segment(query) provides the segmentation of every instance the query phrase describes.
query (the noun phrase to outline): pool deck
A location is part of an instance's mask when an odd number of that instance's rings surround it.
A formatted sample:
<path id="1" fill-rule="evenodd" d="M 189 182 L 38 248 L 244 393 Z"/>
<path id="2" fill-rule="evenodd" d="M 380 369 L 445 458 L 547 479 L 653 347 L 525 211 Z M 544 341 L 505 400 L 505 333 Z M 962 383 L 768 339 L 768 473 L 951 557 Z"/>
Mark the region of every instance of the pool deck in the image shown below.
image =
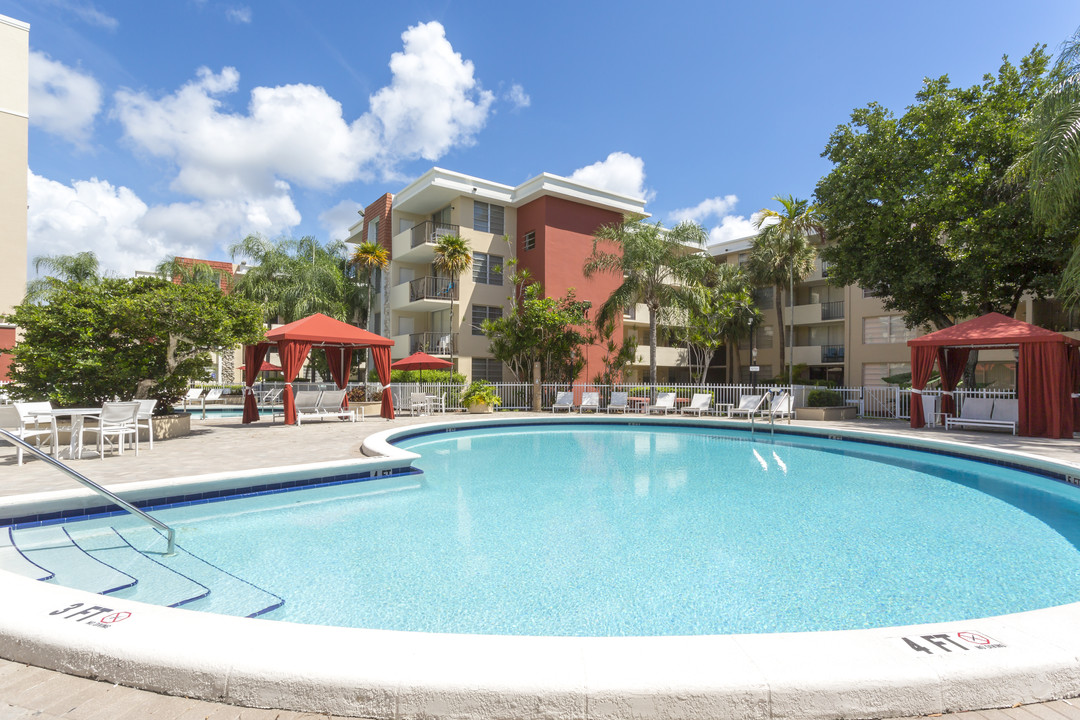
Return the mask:
<path id="1" fill-rule="evenodd" d="M 144 443 L 138 458 L 132 453 L 64 462 L 82 474 L 106 486 L 143 481 L 363 457 L 360 447 L 364 439 L 375 432 L 466 415 L 405 417 L 391 422 L 373 418 L 356 424 L 337 421 L 313 422 L 299 428 L 266 422 L 243 426 L 237 418 L 192 420 L 192 435 L 156 443 L 153 452 Z M 339 716 L 276 710 L 260 710 L 162 695 L 72 676 L 0 659 L 0 720 L 69 718 L 73 720 L 140 718 L 233 720 L 332 718 Z M 1055 440 L 1016 437 L 1000 432 L 961 432 L 930 428 L 912 430 L 899 421 L 856 420 L 833 423 L 791 422 L 792 426 L 825 427 L 948 441 L 1041 456 L 1080 467 L 1080 440 Z M 41 460 L 28 459 L 23 467 L 16 467 L 13 448 L 0 446 L 0 497 L 72 489 L 74 482 Z M 1014 720 L 1037 718 L 1080 718 L 1080 700 L 1073 699 L 994 710 L 975 711 L 936 716 L 950 718 Z M 513 417 L 538 417 L 532 413 L 513 413 Z"/>

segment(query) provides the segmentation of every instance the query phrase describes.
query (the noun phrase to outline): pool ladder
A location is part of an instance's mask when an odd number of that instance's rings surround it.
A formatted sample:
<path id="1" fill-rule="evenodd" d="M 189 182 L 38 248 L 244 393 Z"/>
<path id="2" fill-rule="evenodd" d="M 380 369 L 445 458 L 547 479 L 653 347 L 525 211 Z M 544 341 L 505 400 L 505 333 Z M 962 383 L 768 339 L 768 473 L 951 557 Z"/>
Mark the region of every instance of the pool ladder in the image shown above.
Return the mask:
<path id="1" fill-rule="evenodd" d="M 129 513 L 136 516 L 165 533 L 167 537 L 167 549 L 165 555 L 175 555 L 175 530 L 166 524 L 143 511 L 73 469 L 10 432 L 0 428 L 0 437 L 5 438 L 16 447 L 21 447 L 60 470 L 75 480 L 123 509 Z"/>

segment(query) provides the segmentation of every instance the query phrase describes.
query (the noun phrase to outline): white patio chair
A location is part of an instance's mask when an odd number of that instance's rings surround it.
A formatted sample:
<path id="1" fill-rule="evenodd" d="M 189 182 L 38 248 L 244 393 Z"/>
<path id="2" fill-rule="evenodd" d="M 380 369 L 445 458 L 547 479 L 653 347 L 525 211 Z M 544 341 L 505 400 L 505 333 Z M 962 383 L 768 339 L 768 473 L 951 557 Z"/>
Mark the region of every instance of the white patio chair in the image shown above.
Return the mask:
<path id="1" fill-rule="evenodd" d="M 690 403 L 686 406 L 680 409 L 680 413 L 695 413 L 699 416 L 704 412 L 708 412 L 712 401 L 712 397 L 711 393 L 697 393 L 692 396 Z"/>
<path id="2" fill-rule="evenodd" d="M 182 408 L 186 413 L 189 402 L 193 403 L 200 398 L 203 392 L 203 388 L 196 388 L 189 388 L 182 401 Z"/>
<path id="3" fill-rule="evenodd" d="M 573 407 L 573 395 L 572 391 L 564 391 L 558 393 L 557 397 L 552 407 L 553 414 L 557 409 L 565 409 L 568 413 Z"/>
<path id="4" fill-rule="evenodd" d="M 42 438 L 48 437 L 53 457 L 57 456 L 58 448 L 55 418 L 50 418 L 49 427 L 40 427 L 40 423 L 36 426 L 31 427 L 26 424 L 16 405 L 0 405 L 0 428 L 4 428 L 24 441 L 35 440 L 35 444 L 40 448 L 40 443 Z M 22 446 L 16 445 L 17 465 L 22 466 L 24 450 Z"/>
<path id="5" fill-rule="evenodd" d="M 606 412 L 610 413 L 613 410 L 618 410 L 625 413 L 629 409 L 628 400 L 628 393 L 624 391 L 613 391 L 609 402 L 606 408 Z"/>
<path id="6" fill-rule="evenodd" d="M 97 447 L 99 456 L 103 461 L 106 441 L 122 455 L 124 451 L 125 442 L 133 440 L 136 456 L 139 454 L 138 421 L 140 406 L 138 402 L 108 402 L 103 405 L 100 414 L 87 416 L 98 420 L 98 425 L 92 428 L 88 428 L 86 432 L 97 432 Z"/>
<path id="7" fill-rule="evenodd" d="M 675 410 L 675 406 L 676 394 L 672 392 L 659 392 L 657 395 L 656 403 L 647 407 L 647 413 L 651 414 L 654 411 L 666 414 Z"/>
<path id="8" fill-rule="evenodd" d="M 294 398 L 294 408 L 296 413 L 297 425 L 301 425 L 304 417 L 318 417 L 320 414 L 320 401 L 323 394 L 323 390 L 302 390 L 296 392 Z M 284 417 L 284 406 L 280 411 L 281 416 Z M 276 410 L 273 417 L 275 417 L 280 413 Z"/>
<path id="9" fill-rule="evenodd" d="M 423 392 L 411 392 L 408 409 L 413 416 L 429 412 L 430 404 L 427 394 Z"/>
<path id="10" fill-rule="evenodd" d="M 579 414 L 587 410 L 599 411 L 599 392 L 586 391 L 582 393 L 582 398 L 581 402 L 577 407 Z"/>
<path id="11" fill-rule="evenodd" d="M 727 417 L 734 417 L 738 416 L 747 417 L 756 416 L 762 412 L 762 406 L 765 399 L 765 395 L 750 394 L 752 395 L 741 395 L 738 405 L 728 409 L 727 413 Z"/>
<path id="12" fill-rule="evenodd" d="M 153 448 L 154 438 L 152 417 L 158 401 L 155 399 L 142 399 L 134 401 L 140 404 L 140 409 L 136 421 L 137 428 L 145 427 L 148 431 L 149 446 L 152 451 Z"/>
<path id="13" fill-rule="evenodd" d="M 789 392 L 785 391 L 778 394 L 773 395 L 767 408 L 763 408 L 762 414 L 767 417 L 772 416 L 773 418 L 782 417 L 790 417 L 793 413 L 793 397 Z"/>

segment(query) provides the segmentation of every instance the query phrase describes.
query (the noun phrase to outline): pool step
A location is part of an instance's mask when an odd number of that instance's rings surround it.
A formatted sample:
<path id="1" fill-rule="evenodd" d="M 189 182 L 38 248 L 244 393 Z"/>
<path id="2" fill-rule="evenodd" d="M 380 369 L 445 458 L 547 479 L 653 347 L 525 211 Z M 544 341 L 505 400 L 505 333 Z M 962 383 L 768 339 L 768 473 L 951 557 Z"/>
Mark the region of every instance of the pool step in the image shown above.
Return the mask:
<path id="1" fill-rule="evenodd" d="M 19 530 L 11 534 L 17 547 L 29 561 L 55 574 L 46 582 L 105 595 L 137 584 L 137 579 L 90 555 L 74 543 L 61 524 Z"/>
<path id="2" fill-rule="evenodd" d="M 77 523 L 13 530 L 0 528 L 0 569 L 56 584 L 120 598 L 173 607 L 246 617 L 258 616 L 282 606 L 284 602 L 280 597 L 259 588 L 189 553 L 178 545 L 173 556 L 164 556 L 168 541 L 153 528 L 128 528 L 121 531 L 108 526 L 81 530 Z"/>

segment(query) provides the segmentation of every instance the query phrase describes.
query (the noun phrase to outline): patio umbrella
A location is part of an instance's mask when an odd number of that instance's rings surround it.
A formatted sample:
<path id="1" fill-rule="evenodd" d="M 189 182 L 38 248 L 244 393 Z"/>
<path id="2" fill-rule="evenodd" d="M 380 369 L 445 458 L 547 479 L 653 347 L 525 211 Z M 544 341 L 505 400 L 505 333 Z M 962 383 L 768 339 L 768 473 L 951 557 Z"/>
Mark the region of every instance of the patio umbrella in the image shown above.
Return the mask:
<path id="1" fill-rule="evenodd" d="M 417 370 L 421 371 L 421 383 L 423 382 L 422 377 L 422 371 L 425 369 L 444 369 L 452 367 L 452 362 L 434 357 L 422 352 L 417 352 L 409 356 L 391 364 L 391 369 L 406 370 Z"/>

